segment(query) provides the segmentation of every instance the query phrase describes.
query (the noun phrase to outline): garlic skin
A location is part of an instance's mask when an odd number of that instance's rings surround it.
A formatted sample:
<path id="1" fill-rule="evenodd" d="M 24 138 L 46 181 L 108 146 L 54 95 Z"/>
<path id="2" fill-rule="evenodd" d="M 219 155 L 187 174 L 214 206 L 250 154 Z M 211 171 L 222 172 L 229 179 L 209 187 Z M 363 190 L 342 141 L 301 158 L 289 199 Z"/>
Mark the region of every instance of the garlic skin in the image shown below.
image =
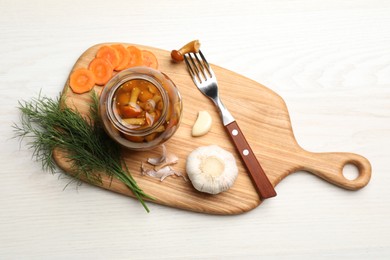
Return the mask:
<path id="1" fill-rule="evenodd" d="M 141 175 L 145 175 L 156 178 L 160 179 L 161 183 L 166 177 L 173 175 L 180 176 L 178 177 L 183 177 L 184 180 L 187 181 L 186 177 L 179 172 L 175 170 L 174 170 L 172 166 L 178 162 L 179 158 L 175 155 L 171 153 L 167 153 L 167 150 L 164 144 L 160 147 L 162 147 L 162 154 L 160 157 L 148 158 L 147 163 L 154 166 L 153 168 L 147 167 L 145 165 L 142 161 L 141 164 Z"/>
<path id="2" fill-rule="evenodd" d="M 152 165 L 156 166 L 160 165 L 166 161 L 167 151 L 166 146 L 163 144 L 161 145 L 162 149 L 162 155 L 160 157 L 148 158 L 147 162 Z"/>
<path id="3" fill-rule="evenodd" d="M 187 158 L 186 167 L 186 172 L 194 187 L 199 191 L 211 194 L 217 194 L 227 190 L 233 185 L 238 175 L 238 170 L 234 156 L 229 152 L 216 145 L 206 146 L 200 147 L 192 151 Z"/>
<path id="4" fill-rule="evenodd" d="M 212 118 L 210 114 L 206 111 L 199 111 L 198 114 L 198 116 L 192 128 L 192 136 L 196 137 L 201 136 L 202 136 L 208 133 L 208 132 L 211 128 L 212 124 Z"/>
<path id="5" fill-rule="evenodd" d="M 161 183 L 165 178 L 172 175 L 175 175 L 179 177 L 183 177 L 184 180 L 187 181 L 186 177 L 179 172 L 174 170 L 171 166 L 165 166 L 157 170 L 149 168 L 146 167 L 142 161 L 141 166 L 141 174 L 160 179 Z"/>

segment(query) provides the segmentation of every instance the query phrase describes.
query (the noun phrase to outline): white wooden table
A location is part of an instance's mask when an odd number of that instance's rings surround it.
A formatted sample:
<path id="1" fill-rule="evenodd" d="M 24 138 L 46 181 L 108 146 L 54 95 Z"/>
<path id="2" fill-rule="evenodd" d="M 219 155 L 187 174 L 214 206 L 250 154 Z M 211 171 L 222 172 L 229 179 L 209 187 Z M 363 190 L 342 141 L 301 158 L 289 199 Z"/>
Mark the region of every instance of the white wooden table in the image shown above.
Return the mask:
<path id="1" fill-rule="evenodd" d="M 0 32 L 1 144 L 0 165 L 0 259 L 390 259 L 390 180 L 388 164 L 390 157 L 390 2 L 381 0 L 339 0 L 313 1 L 309 0 L 197 1 L 177 0 L 159 1 L 54 1 L 0 0 Z M 84 50 L 97 43 L 115 41 L 142 44 L 170 50 L 194 39 L 199 39 L 209 61 L 262 83 L 283 97 L 288 106 L 296 138 L 302 147 L 311 151 L 342 151 L 358 153 L 368 158 L 372 165 L 372 179 L 366 188 L 355 192 L 343 190 L 304 172 L 299 172 L 288 177 L 275 188 L 279 195 L 246 214 L 235 216 L 216 216 L 193 213 L 149 203 L 152 212 L 147 215 L 136 200 L 86 185 L 71 184 L 63 190 L 69 179 L 63 175 L 52 175 L 42 171 L 39 164 L 31 160 L 31 151 L 14 139 L 11 125 L 19 120 L 17 100 L 35 98 L 40 91 L 47 96 L 56 97 L 61 90 L 72 66 Z M 352 176 L 355 170 L 351 167 L 345 173 Z"/>

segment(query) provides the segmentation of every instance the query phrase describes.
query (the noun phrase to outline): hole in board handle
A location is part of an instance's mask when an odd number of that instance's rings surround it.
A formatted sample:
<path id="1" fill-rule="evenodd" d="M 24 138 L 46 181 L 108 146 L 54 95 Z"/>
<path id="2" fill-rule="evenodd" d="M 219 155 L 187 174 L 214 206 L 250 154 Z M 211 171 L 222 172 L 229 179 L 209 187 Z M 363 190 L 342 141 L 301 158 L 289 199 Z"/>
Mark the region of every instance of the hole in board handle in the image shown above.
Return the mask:
<path id="1" fill-rule="evenodd" d="M 351 181 L 355 180 L 359 177 L 360 173 L 359 174 L 359 169 L 356 165 L 351 163 L 347 163 L 343 168 L 343 169 L 342 173 L 345 178 Z"/>

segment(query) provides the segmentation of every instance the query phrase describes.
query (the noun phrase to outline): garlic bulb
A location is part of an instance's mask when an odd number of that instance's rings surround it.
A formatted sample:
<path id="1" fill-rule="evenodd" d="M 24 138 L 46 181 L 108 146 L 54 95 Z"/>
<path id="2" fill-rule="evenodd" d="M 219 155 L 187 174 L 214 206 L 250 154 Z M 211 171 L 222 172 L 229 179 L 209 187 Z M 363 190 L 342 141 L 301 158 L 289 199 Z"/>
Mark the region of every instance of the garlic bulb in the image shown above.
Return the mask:
<path id="1" fill-rule="evenodd" d="M 192 136 L 196 137 L 199 136 L 205 135 L 210 129 L 212 125 L 212 118 L 210 114 L 206 111 L 200 111 L 199 110 L 197 119 L 195 122 L 192 128 Z"/>
<path id="2" fill-rule="evenodd" d="M 195 189 L 199 191 L 212 194 L 216 194 L 228 190 L 234 183 L 238 175 L 238 170 L 234 156 L 227 151 L 216 145 L 210 145 L 197 148 L 190 153 L 187 159 L 186 166 L 186 171 Z"/>

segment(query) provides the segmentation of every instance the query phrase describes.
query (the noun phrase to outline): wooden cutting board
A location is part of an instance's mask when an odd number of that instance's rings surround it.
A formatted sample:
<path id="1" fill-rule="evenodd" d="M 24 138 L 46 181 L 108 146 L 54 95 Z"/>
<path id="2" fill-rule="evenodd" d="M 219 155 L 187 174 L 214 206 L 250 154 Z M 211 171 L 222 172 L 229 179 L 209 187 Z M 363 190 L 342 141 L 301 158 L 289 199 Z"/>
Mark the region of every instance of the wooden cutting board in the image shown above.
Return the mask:
<path id="1" fill-rule="evenodd" d="M 143 190 L 148 194 L 156 198 L 155 203 L 192 211 L 214 214 L 239 214 L 255 208 L 262 203 L 252 184 L 251 180 L 236 151 L 224 129 L 218 112 L 210 100 L 205 97 L 197 90 L 190 77 L 184 62 L 180 63 L 171 62 L 170 51 L 139 45 L 122 43 L 126 46 L 134 45 L 141 49 L 150 50 L 157 56 L 160 70 L 169 76 L 177 86 L 182 96 L 184 109 L 181 123 L 177 132 L 166 144 L 167 150 L 180 158 L 174 169 L 186 175 L 185 169 L 186 159 L 189 153 L 197 147 L 206 145 L 217 144 L 235 155 L 239 171 L 238 178 L 231 189 L 217 195 L 210 195 L 199 192 L 193 188 L 190 181 L 186 181 L 180 177 L 168 177 L 163 181 L 147 176 L 141 175 L 140 170 L 141 162 L 145 162 L 150 157 L 157 157 L 161 152 L 159 148 L 152 151 L 138 152 L 123 149 L 123 155 L 126 163 L 132 175 Z M 270 181 L 275 186 L 286 176 L 297 171 L 307 171 L 344 189 L 357 190 L 363 187 L 369 182 L 371 174 L 371 165 L 367 159 L 357 154 L 336 152 L 330 153 L 314 153 L 306 151 L 300 147 L 294 137 L 286 104 L 281 97 L 271 90 L 256 82 L 233 72 L 211 64 L 218 79 L 220 95 L 225 105 L 236 119 Z M 191 137 L 191 129 L 200 110 L 207 110 L 213 118 L 213 127 L 207 135 L 200 137 Z M 82 113 L 87 113 L 89 109 L 90 94 L 74 94 L 68 87 L 69 77 L 64 88 L 63 95 L 67 95 L 67 104 L 77 109 Z M 72 70 L 81 67 L 87 68 L 100 46 L 109 43 L 103 43 L 92 47 L 85 51 L 77 61 Z M 131 191 L 116 179 L 112 181 L 107 178 L 103 178 L 103 188 L 132 197 Z M 359 176 L 353 180 L 348 180 L 343 175 L 343 167 L 347 164 L 355 164 L 359 171 Z M 54 154 L 57 164 L 64 170 L 70 174 L 70 164 L 58 150 Z M 95 86 L 95 91 L 100 92 L 103 87 Z"/>

